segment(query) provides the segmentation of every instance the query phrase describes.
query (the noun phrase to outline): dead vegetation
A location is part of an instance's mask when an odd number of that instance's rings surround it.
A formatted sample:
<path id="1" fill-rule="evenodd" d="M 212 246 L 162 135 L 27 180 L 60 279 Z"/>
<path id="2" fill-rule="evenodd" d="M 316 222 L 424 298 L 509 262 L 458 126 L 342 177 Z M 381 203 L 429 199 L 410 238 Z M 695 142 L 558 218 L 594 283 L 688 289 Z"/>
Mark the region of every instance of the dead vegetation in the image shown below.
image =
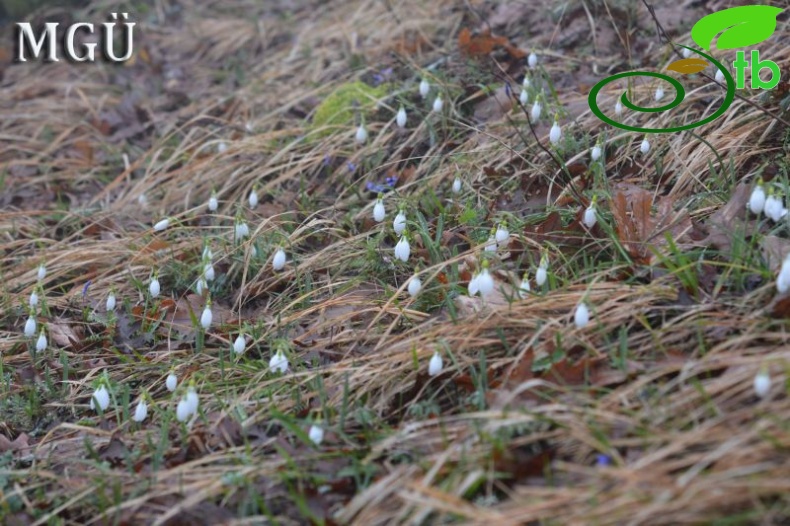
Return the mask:
<path id="1" fill-rule="evenodd" d="M 588 89 L 607 74 L 632 69 L 659 70 L 673 60 L 642 3 L 634 2 L 255 2 L 94 3 L 80 12 L 38 11 L 38 19 L 97 19 L 126 5 L 139 22 L 134 60 L 126 64 L 3 64 L 0 88 L 0 254 L 2 258 L 0 512 L 4 524 L 482 523 L 515 524 L 780 524 L 790 521 L 790 445 L 788 384 L 790 295 L 776 293 L 775 275 L 790 249 L 789 227 L 749 213 L 745 206 L 757 177 L 790 196 L 787 127 L 758 108 L 787 120 L 787 84 L 771 92 L 740 91 L 759 108 L 738 99 L 721 118 L 694 131 L 650 136 L 650 153 L 638 152 L 643 137 L 604 125 L 587 107 Z M 722 90 L 695 76 L 683 105 L 672 114 L 624 115 L 624 121 L 650 126 L 693 121 L 716 110 Z M 713 0 L 655 9 L 671 36 L 686 44 L 691 21 L 733 3 Z M 526 114 L 542 86 L 545 106 L 532 134 L 518 98 L 528 52 L 539 56 Z M 212 326 L 205 332 L 197 326 L 208 296 L 196 293 L 205 245 L 213 251 Z M 761 54 L 790 72 L 787 15 L 781 15 L 775 35 L 760 46 Z M 354 81 L 367 87 L 320 127 L 312 119 L 320 105 Z M 408 264 L 395 260 L 392 221 L 399 205 L 405 206 L 412 246 Z M 50 341 L 44 353 L 23 335 L 29 295 L 40 286 L 37 320 Z M 485 301 L 466 292 L 483 259 L 488 260 L 497 288 Z M 176 421 L 176 403 L 190 381 L 200 395 L 199 413 L 187 424 Z M 111 406 L 100 416 L 89 408 L 93 387 L 103 377 L 111 384 Z M 504 220 L 512 235 L 495 253 L 484 253 L 490 231 Z M 144 390 L 152 397 L 147 420 L 138 425 L 130 417 Z M 375 223 L 371 187 L 383 189 L 387 218 Z M 773 380 L 768 396 L 757 397 L 752 382 L 762 367 Z M 271 374 L 268 360 L 279 349 L 289 358 L 289 373 Z M 572 312 L 582 300 L 591 307 L 590 325 L 577 329 Z M 556 111 L 564 133 L 558 148 L 549 148 L 548 133 Z M 548 282 L 540 288 L 533 279 L 543 253 L 550 259 Z M 589 229 L 581 221 L 595 193 L 599 220 Z M 428 361 L 437 349 L 445 362 L 441 374 L 428 376 Z M 289 261 L 281 272 L 272 271 L 272 254 L 284 247 Z M 157 271 L 163 295 L 152 300 L 147 288 L 152 272 Z M 591 163 L 589 149 L 603 139 L 605 163 Z M 416 270 L 424 285 L 414 299 L 405 290 Z M 241 331 L 247 338 L 246 353 L 236 357 L 230 348 Z M 319 447 L 307 437 L 313 423 L 326 431 Z M 656 84 L 635 85 L 636 96 L 648 101 Z M 248 223 L 250 236 L 234 243 L 235 224 Z M 521 299 L 518 287 L 526 271 L 533 291 Z M 163 384 L 172 370 L 180 382 L 174 395 Z M 114 315 L 104 307 L 111 289 L 119 300 Z M 404 129 L 394 123 L 400 105 L 409 113 Z M 433 86 L 426 100 L 417 91 L 422 77 Z M 357 145 L 355 130 L 363 122 L 370 137 Z M 151 225 L 171 217 L 170 228 L 156 233 Z M 436 94 L 445 101 L 441 113 L 430 112 Z M 214 191 L 220 204 L 214 213 L 205 206 Z M 255 188 L 261 201 L 251 210 L 247 196 Z M 456 176 L 464 182 L 460 194 L 450 190 Z M 365 100 L 376 86 L 387 96 Z M 40 263 L 48 275 L 36 282 Z"/>

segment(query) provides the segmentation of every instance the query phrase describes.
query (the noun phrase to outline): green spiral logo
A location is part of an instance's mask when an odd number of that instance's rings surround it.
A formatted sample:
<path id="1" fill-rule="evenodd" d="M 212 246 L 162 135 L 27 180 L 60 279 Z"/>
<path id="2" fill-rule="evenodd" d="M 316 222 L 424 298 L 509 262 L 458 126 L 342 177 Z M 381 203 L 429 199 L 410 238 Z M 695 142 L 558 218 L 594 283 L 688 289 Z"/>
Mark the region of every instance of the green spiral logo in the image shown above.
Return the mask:
<path id="1" fill-rule="evenodd" d="M 727 92 L 720 108 L 705 119 L 680 126 L 668 128 L 651 128 L 629 125 L 615 121 L 604 114 L 597 105 L 597 95 L 608 83 L 621 79 L 636 76 L 647 76 L 661 79 L 669 83 L 675 88 L 676 94 L 675 98 L 669 103 L 659 107 L 644 107 L 634 104 L 629 100 L 627 92 L 622 93 L 620 100 L 624 106 L 634 111 L 651 113 L 667 111 L 676 107 L 685 99 L 685 90 L 680 82 L 667 74 L 652 72 L 644 72 L 638 71 L 621 73 L 605 78 L 593 87 L 588 97 L 588 102 L 593 113 L 603 121 L 615 127 L 630 131 L 645 133 L 668 133 L 686 130 L 698 127 L 713 121 L 724 113 L 733 102 L 735 95 L 735 82 L 732 76 L 726 68 L 712 57 L 702 52 L 686 46 L 680 46 L 704 57 L 716 66 L 724 75 L 727 87 Z"/>

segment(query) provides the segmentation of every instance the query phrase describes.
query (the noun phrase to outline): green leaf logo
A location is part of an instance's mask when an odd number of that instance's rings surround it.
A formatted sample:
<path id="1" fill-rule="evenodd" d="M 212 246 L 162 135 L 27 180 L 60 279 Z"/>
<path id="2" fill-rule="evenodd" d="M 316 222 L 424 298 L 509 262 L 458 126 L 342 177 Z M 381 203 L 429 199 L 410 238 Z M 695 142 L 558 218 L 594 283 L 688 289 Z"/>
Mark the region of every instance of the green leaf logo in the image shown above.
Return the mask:
<path id="1" fill-rule="evenodd" d="M 693 27 L 691 33 L 692 39 L 702 48 L 710 51 L 714 38 L 721 33 L 716 45 L 717 49 L 731 49 L 750 46 L 768 39 L 775 31 L 777 22 L 776 17 L 783 9 L 770 6 L 763 6 L 751 5 L 722 10 L 703 17 Z"/>

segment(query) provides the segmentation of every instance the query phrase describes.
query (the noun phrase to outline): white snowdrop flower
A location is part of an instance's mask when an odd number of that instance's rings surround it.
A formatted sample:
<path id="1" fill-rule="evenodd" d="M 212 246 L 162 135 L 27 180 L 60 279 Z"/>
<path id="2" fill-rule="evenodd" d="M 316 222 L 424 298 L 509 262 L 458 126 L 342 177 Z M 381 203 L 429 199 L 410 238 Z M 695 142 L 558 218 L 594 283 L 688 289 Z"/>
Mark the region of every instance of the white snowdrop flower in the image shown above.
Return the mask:
<path id="1" fill-rule="evenodd" d="M 683 49 L 682 54 L 684 58 L 688 58 L 690 57 L 692 53 L 690 49 L 684 48 Z"/>
<path id="2" fill-rule="evenodd" d="M 479 292 L 479 288 L 478 281 L 479 273 L 475 273 L 470 280 L 468 287 L 468 293 L 470 297 L 475 295 Z"/>
<path id="3" fill-rule="evenodd" d="M 655 101 L 659 101 L 663 98 L 665 93 L 664 92 L 663 88 L 659 87 L 658 87 L 655 92 L 654 97 Z"/>
<path id="4" fill-rule="evenodd" d="M 439 352 L 435 351 L 432 357 L 429 362 L 428 371 L 429 376 L 433 377 L 441 373 L 443 366 L 443 360 Z"/>
<path id="5" fill-rule="evenodd" d="M 43 281 L 45 278 L 47 274 L 47 270 L 45 265 L 44 264 L 40 264 L 37 271 L 37 275 L 38 281 Z"/>
<path id="6" fill-rule="evenodd" d="M 208 201 L 208 207 L 209 211 L 214 212 L 218 209 L 218 201 L 216 196 L 213 192 Z"/>
<path id="7" fill-rule="evenodd" d="M 414 297 L 420 292 L 422 285 L 420 278 L 415 275 L 411 279 L 408 286 L 408 292 L 412 298 Z"/>
<path id="8" fill-rule="evenodd" d="M 527 75 L 526 73 L 525 75 L 522 82 L 522 86 L 524 89 L 525 90 L 529 88 L 531 84 L 528 73 Z"/>
<path id="9" fill-rule="evenodd" d="M 259 201 L 258 200 L 258 196 L 257 192 L 255 188 L 253 188 L 250 193 L 248 197 L 248 203 L 250 208 L 254 208 L 257 207 Z"/>
<path id="10" fill-rule="evenodd" d="M 217 145 L 217 152 L 219 153 L 223 153 L 227 151 L 228 147 L 227 143 L 223 141 L 220 141 Z"/>
<path id="11" fill-rule="evenodd" d="M 410 255 L 410 245 L 408 240 L 404 234 L 398 242 L 395 247 L 394 252 L 395 257 L 403 262 L 407 262 Z"/>
<path id="12" fill-rule="evenodd" d="M 419 92 L 422 98 L 425 99 L 429 93 L 430 89 L 430 85 L 429 83 L 426 79 L 422 79 L 419 85 Z"/>
<path id="13" fill-rule="evenodd" d="M 152 298 L 155 298 L 159 296 L 161 290 L 160 285 L 158 278 L 154 275 L 151 280 L 149 284 L 149 292 Z"/>
<path id="14" fill-rule="evenodd" d="M 25 323 L 24 330 L 24 334 L 27 338 L 31 338 L 35 336 L 37 327 L 35 316 L 32 313 L 27 319 Z"/>
<path id="15" fill-rule="evenodd" d="M 783 261 L 781 266 L 780 271 L 777 277 L 777 281 L 776 285 L 779 293 L 783 294 L 790 290 L 790 254 L 788 254 Z"/>
<path id="16" fill-rule="evenodd" d="M 134 421 L 139 423 L 143 422 L 146 418 L 148 413 L 148 407 L 146 402 L 142 399 L 140 399 L 137 404 L 135 410 L 133 417 Z"/>
<path id="17" fill-rule="evenodd" d="M 203 277 L 207 282 L 215 280 L 215 270 L 211 262 L 206 262 L 204 266 Z"/>
<path id="18" fill-rule="evenodd" d="M 246 223 L 241 221 L 237 221 L 235 225 L 235 239 L 237 242 L 241 240 L 249 235 L 249 228 Z"/>
<path id="19" fill-rule="evenodd" d="M 641 153 L 646 155 L 650 150 L 651 146 L 650 143 L 647 138 L 644 138 L 642 142 L 641 141 L 640 149 Z"/>
<path id="20" fill-rule="evenodd" d="M 199 398 L 197 393 L 194 387 L 190 386 L 187 391 L 185 398 L 187 402 L 191 414 L 197 414 L 199 403 Z"/>
<path id="21" fill-rule="evenodd" d="M 456 194 L 460 193 L 462 189 L 462 183 L 460 178 L 456 177 L 453 182 L 452 187 L 452 192 Z"/>
<path id="22" fill-rule="evenodd" d="M 492 233 L 489 237 L 484 248 L 484 251 L 492 252 L 496 252 L 497 246 L 495 235 Z"/>
<path id="23" fill-rule="evenodd" d="M 311 441 L 317 446 L 321 444 L 323 440 L 324 436 L 324 432 L 323 428 L 315 424 L 310 427 L 308 434 Z"/>
<path id="24" fill-rule="evenodd" d="M 139 205 L 144 208 L 147 204 L 147 198 L 145 194 L 144 193 L 139 195 L 137 200 Z"/>
<path id="25" fill-rule="evenodd" d="M 363 124 L 360 124 L 356 131 L 355 138 L 356 142 L 360 144 L 364 144 L 367 140 L 368 136 L 368 133 Z"/>
<path id="26" fill-rule="evenodd" d="M 764 214 L 775 222 L 777 222 L 788 213 L 784 207 L 782 198 L 774 194 L 773 191 L 769 191 L 768 197 L 766 198 L 764 206 Z"/>
<path id="27" fill-rule="evenodd" d="M 771 385 L 771 380 L 767 370 L 761 369 L 756 375 L 753 381 L 753 386 L 755 393 L 761 398 L 765 398 L 769 393 Z"/>
<path id="28" fill-rule="evenodd" d="M 114 311 L 116 307 L 116 298 L 115 293 L 111 291 L 108 296 L 106 300 L 106 305 L 105 303 L 106 311 L 109 312 Z"/>
<path id="29" fill-rule="evenodd" d="M 233 344 L 233 351 L 238 355 L 244 353 L 246 345 L 246 340 L 244 335 L 240 333 L 235 340 Z"/>
<path id="30" fill-rule="evenodd" d="M 495 232 L 495 240 L 498 245 L 505 245 L 509 241 L 510 233 L 506 227 L 504 223 L 501 223 L 497 228 Z"/>
<path id="31" fill-rule="evenodd" d="M 717 70 L 715 76 L 715 80 L 720 83 L 725 81 L 725 77 L 723 71 L 721 70 Z"/>
<path id="32" fill-rule="evenodd" d="M 192 414 L 191 407 L 189 403 L 185 397 L 179 401 L 177 406 L 176 413 L 176 417 L 179 422 L 185 422 Z"/>
<path id="33" fill-rule="evenodd" d="M 592 203 L 586 208 L 584 213 L 582 222 L 588 229 L 592 229 L 596 223 L 597 219 L 596 215 L 595 202 L 596 200 L 594 196 Z"/>
<path id="34" fill-rule="evenodd" d="M 280 349 L 270 358 L 269 364 L 269 369 L 271 373 L 279 372 L 283 374 L 287 372 L 289 364 L 287 358 Z"/>
<path id="35" fill-rule="evenodd" d="M 555 120 L 550 130 L 549 137 L 551 144 L 555 145 L 559 143 L 561 136 L 561 129 L 557 121 Z"/>
<path id="36" fill-rule="evenodd" d="M 206 304 L 202 313 L 200 320 L 201 325 L 205 331 L 210 327 L 213 320 L 213 316 L 211 308 L 211 303 L 209 298 Z"/>
<path id="37" fill-rule="evenodd" d="M 589 318 L 590 314 L 587 306 L 583 301 L 577 305 L 574 316 L 574 322 L 577 328 L 581 329 L 585 327 L 589 322 Z"/>
<path id="38" fill-rule="evenodd" d="M 393 227 L 396 235 L 401 235 L 406 227 L 406 217 L 403 211 L 401 209 L 396 216 L 393 221 Z"/>
<path id="39" fill-rule="evenodd" d="M 766 194 L 762 185 L 762 181 L 758 181 L 751 194 L 748 205 L 751 212 L 758 215 L 763 212 L 766 202 Z"/>
<path id="40" fill-rule="evenodd" d="M 30 295 L 29 300 L 29 306 L 31 307 L 35 307 L 38 305 L 39 299 L 37 292 L 33 290 Z"/>
<path id="41" fill-rule="evenodd" d="M 158 232 L 159 232 L 163 231 L 169 227 L 170 223 L 170 219 L 169 218 L 165 218 L 157 222 L 153 227 L 153 229 Z"/>
<path id="42" fill-rule="evenodd" d="M 443 107 L 443 101 L 439 95 L 438 94 L 433 103 L 433 111 L 437 113 L 441 112 Z"/>
<path id="43" fill-rule="evenodd" d="M 486 265 L 485 264 L 477 279 L 477 284 L 478 290 L 481 296 L 485 297 L 494 291 L 495 285 L 493 278 L 490 273 Z"/>
<path id="44" fill-rule="evenodd" d="M 542 106 L 541 104 L 537 99 L 533 104 L 531 111 L 531 117 L 533 121 L 538 121 L 540 117 L 542 110 Z"/>
<path id="45" fill-rule="evenodd" d="M 396 117 L 396 121 L 397 125 L 401 128 L 404 128 L 407 122 L 407 116 L 405 108 L 401 106 L 398 111 Z"/>
<path id="46" fill-rule="evenodd" d="M 531 290 L 529 279 L 527 273 L 525 273 L 520 284 L 518 293 L 520 298 L 522 299 L 526 298 Z"/>
<path id="47" fill-rule="evenodd" d="M 520 94 L 519 96 L 519 100 L 522 105 L 526 105 L 527 104 L 529 99 L 529 95 L 526 89 L 522 89 Z"/>
<path id="48" fill-rule="evenodd" d="M 591 157 L 592 161 L 596 161 L 600 159 L 602 154 L 602 149 L 599 145 L 595 145 L 591 150 Z"/>
<path id="49" fill-rule="evenodd" d="M 176 390 L 178 381 L 177 377 L 174 373 L 170 372 L 167 377 L 165 384 L 168 391 L 173 392 Z"/>
<path id="50" fill-rule="evenodd" d="M 618 100 L 615 105 L 615 113 L 617 116 L 621 116 L 623 112 L 623 106 L 620 100 Z"/>
<path id="51" fill-rule="evenodd" d="M 209 246 L 206 244 L 203 249 L 202 256 L 201 256 L 204 261 L 211 262 L 213 259 L 213 253 Z"/>
<path id="52" fill-rule="evenodd" d="M 196 287 L 196 293 L 200 296 L 202 296 L 204 292 L 208 290 L 208 284 L 205 278 L 201 277 L 197 282 Z"/>
<path id="53" fill-rule="evenodd" d="M 537 65 L 538 60 L 537 55 L 533 52 L 531 52 L 528 57 L 528 65 L 530 69 L 535 69 Z"/>
<path id="54" fill-rule="evenodd" d="M 47 346 L 47 338 L 45 334 L 43 327 L 40 331 L 39 336 L 36 343 L 36 351 L 39 352 L 46 350 Z"/>
<path id="55" fill-rule="evenodd" d="M 374 205 L 373 212 L 373 217 L 376 222 L 379 222 L 383 221 L 386 215 L 386 212 L 383 200 L 380 196 L 376 201 Z"/>
<path id="56" fill-rule="evenodd" d="M 98 411 L 97 407 L 103 412 L 109 407 L 110 399 L 109 391 L 107 389 L 103 384 L 98 389 L 96 389 L 92 395 L 90 402 L 90 409 Z"/>
<path id="57" fill-rule="evenodd" d="M 282 248 L 278 248 L 273 257 L 272 264 L 274 270 L 278 271 L 282 270 L 285 266 L 286 262 L 286 256 L 285 252 Z"/>
<path id="58" fill-rule="evenodd" d="M 547 280 L 548 260 L 546 256 L 543 256 L 536 272 L 536 284 L 541 288 Z"/>

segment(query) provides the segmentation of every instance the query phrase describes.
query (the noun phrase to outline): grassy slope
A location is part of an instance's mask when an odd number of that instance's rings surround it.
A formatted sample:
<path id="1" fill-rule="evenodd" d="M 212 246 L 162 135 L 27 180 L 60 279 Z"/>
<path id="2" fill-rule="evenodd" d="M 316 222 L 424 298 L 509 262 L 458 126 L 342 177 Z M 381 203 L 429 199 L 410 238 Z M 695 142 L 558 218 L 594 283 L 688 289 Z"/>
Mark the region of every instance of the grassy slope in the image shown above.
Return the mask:
<path id="1" fill-rule="evenodd" d="M 249 1 L 171 11 L 135 7 L 138 27 L 135 63 L 124 66 L 59 64 L 7 66 L 0 96 L 2 278 L 2 429 L 0 475 L 0 514 L 5 524 L 56 523 L 255 524 L 268 517 L 284 523 L 310 520 L 365 524 L 455 520 L 503 523 L 604 524 L 704 523 L 729 517 L 735 523 L 779 523 L 790 519 L 787 304 L 776 293 L 774 277 L 788 246 L 788 226 L 757 221 L 743 211 L 753 178 L 760 175 L 787 191 L 787 129 L 740 99 L 723 118 L 695 132 L 652 136 L 649 155 L 638 153 L 641 137 L 604 126 L 586 107 L 586 92 L 609 71 L 661 68 L 669 59 L 644 8 L 598 4 L 568 9 L 436 2 L 341 2 L 292 8 Z M 519 86 L 524 66 L 501 49 L 474 59 L 458 53 L 460 28 L 480 28 L 483 18 L 518 47 L 540 51 L 531 96 L 543 85 L 548 100 L 534 131 L 545 146 L 553 113 L 559 112 L 565 135 L 559 153 L 574 182 L 537 145 L 520 108 L 501 115 L 502 92 L 483 107 L 482 85 L 501 90 L 503 74 Z M 364 118 L 370 138 L 363 147 L 354 143 L 355 122 L 317 130 L 309 116 L 333 89 L 355 79 L 370 83 L 387 68 L 395 93 Z M 485 304 L 465 290 L 492 228 L 504 219 L 512 235 L 507 247 L 486 256 L 500 289 Z M 33 356 L 21 330 L 41 262 L 47 265 L 38 320 L 50 335 L 48 351 Z M 195 291 L 204 243 L 212 248 L 217 278 L 210 285 L 215 323 L 204 336 L 191 327 L 206 303 Z M 720 90 L 695 79 L 679 118 L 687 123 L 717 108 Z M 395 261 L 391 221 L 399 204 L 405 207 L 413 240 L 409 263 Z M 524 271 L 533 277 L 542 253 L 550 260 L 549 283 L 521 301 L 513 295 Z M 376 225 L 366 182 L 380 183 L 397 175 L 396 191 L 386 195 L 387 220 Z M 175 421 L 175 404 L 190 381 L 200 395 L 200 415 L 186 426 Z M 786 21 L 760 51 L 790 72 Z M 94 384 L 103 376 L 111 381 L 112 405 L 101 417 L 87 407 Z M 688 34 L 685 24 L 706 11 L 688 11 L 683 22 L 671 8 L 662 8 L 672 35 Z M 761 366 L 769 369 L 774 385 L 766 399 L 756 398 L 751 383 Z M 578 222 L 593 192 L 598 196 L 599 222 L 590 232 Z M 292 369 L 287 375 L 270 374 L 267 363 L 277 348 L 287 353 Z M 129 420 L 143 389 L 154 401 L 142 426 Z M 781 97 L 743 91 L 743 96 L 779 114 Z M 591 324 L 575 329 L 572 310 L 583 299 L 592 308 Z M 605 135 L 605 166 L 589 162 L 588 149 Z M 437 349 L 445 359 L 443 374 L 429 379 L 426 364 Z M 310 446 L 306 430 L 317 421 L 327 430 L 321 447 Z M 233 242 L 234 218 L 247 222 L 252 235 L 241 244 Z M 237 359 L 228 350 L 241 329 L 248 337 L 247 352 Z M 422 276 L 422 293 L 410 299 L 405 288 L 416 267 Z M 165 300 L 148 298 L 151 271 L 158 271 Z M 281 273 L 272 272 L 271 256 L 283 246 L 290 261 Z M 669 115 L 625 117 L 647 125 L 668 125 Z M 406 130 L 397 129 L 393 114 L 401 103 L 410 113 Z M 120 298 L 116 315 L 105 313 L 104 301 L 112 288 Z M 426 102 L 416 92 L 420 77 L 430 78 L 434 88 Z M 170 370 L 182 384 L 174 396 L 163 385 Z M 441 115 L 428 113 L 437 92 L 445 99 Z M 216 214 L 205 209 L 212 189 L 220 196 Z M 262 202 L 250 211 L 246 197 L 255 186 Z M 151 230 L 166 215 L 175 219 L 164 233 Z M 101 19 L 108 4 L 76 17 Z M 464 182 L 459 196 L 449 190 L 456 175 Z M 652 86 L 637 93 L 647 102 Z"/>

